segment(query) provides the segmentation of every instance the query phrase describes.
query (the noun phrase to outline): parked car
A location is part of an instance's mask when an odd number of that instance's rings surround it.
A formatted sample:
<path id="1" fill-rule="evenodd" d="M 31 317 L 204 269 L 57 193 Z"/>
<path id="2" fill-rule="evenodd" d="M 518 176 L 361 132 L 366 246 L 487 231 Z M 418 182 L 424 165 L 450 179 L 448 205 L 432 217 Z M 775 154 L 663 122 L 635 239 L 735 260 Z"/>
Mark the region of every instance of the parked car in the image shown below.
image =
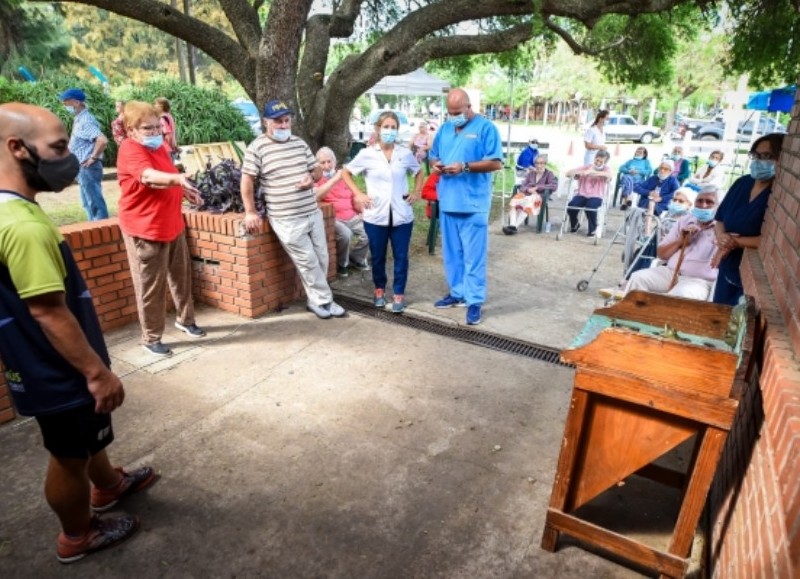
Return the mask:
<path id="1" fill-rule="evenodd" d="M 374 130 L 374 126 L 380 114 L 387 111 L 383 110 L 375 110 L 370 113 L 366 120 L 359 121 L 355 120 L 351 121 L 350 126 L 350 130 L 353 141 L 368 141 L 370 136 Z M 398 117 L 400 124 L 398 131 L 397 143 L 407 144 L 411 142 L 415 131 L 415 126 L 410 123 L 407 116 L 404 112 L 397 110 L 392 110 Z"/>
<path id="2" fill-rule="evenodd" d="M 678 127 L 678 131 L 680 138 L 684 138 L 687 133 L 691 133 L 691 138 L 697 139 L 701 128 L 711 123 L 718 122 L 722 120 L 721 116 L 713 118 L 704 119 L 687 117 L 682 115 L 676 115 L 676 123 Z"/>
<path id="3" fill-rule="evenodd" d="M 723 139 L 725 127 L 724 123 L 716 121 L 699 127 L 696 137 L 697 139 L 706 141 Z M 757 133 L 760 135 L 768 134 L 774 132 L 785 133 L 787 128 L 770 117 L 760 117 L 758 122 Z M 754 123 L 754 120 L 744 121 L 739 123 L 736 135 L 736 142 L 747 142 L 752 140 Z"/>
<path id="4" fill-rule="evenodd" d="M 250 126 L 255 136 L 258 136 L 262 134 L 262 126 L 260 113 L 257 107 L 253 102 L 243 98 L 235 99 L 231 104 L 238 109 Z"/>
<path id="5" fill-rule="evenodd" d="M 645 125 L 639 124 L 631 115 L 617 114 L 610 114 L 604 126 L 604 130 L 606 141 L 632 141 L 647 144 L 662 137 L 660 128 L 649 125 Z"/>

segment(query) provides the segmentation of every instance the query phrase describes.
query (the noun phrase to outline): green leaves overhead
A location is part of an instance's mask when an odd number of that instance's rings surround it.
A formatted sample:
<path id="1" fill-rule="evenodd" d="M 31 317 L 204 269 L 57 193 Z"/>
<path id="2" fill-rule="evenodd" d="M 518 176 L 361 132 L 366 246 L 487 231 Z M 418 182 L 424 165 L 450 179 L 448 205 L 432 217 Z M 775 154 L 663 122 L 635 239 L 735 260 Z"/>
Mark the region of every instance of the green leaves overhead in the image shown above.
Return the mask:
<path id="1" fill-rule="evenodd" d="M 729 26 L 730 40 L 730 51 L 725 63 L 729 72 L 750 74 L 750 84 L 761 88 L 796 82 L 800 74 L 800 7 L 797 2 L 790 0 L 746 0 L 731 5 L 731 11 L 737 22 L 737 26 Z"/>

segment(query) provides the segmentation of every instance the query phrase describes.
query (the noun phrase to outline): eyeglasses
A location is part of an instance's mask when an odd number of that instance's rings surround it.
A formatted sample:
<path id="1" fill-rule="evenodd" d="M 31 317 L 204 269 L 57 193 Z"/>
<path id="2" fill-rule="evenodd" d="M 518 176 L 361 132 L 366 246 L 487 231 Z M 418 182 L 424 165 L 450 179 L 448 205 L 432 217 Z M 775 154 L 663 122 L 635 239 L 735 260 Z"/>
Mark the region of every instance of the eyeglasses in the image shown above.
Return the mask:
<path id="1" fill-rule="evenodd" d="M 763 160 L 767 161 L 775 159 L 774 155 L 770 152 L 763 153 L 753 152 L 749 152 L 748 156 L 750 160 Z"/>
<path id="2" fill-rule="evenodd" d="M 137 128 L 145 133 L 154 134 L 161 134 L 161 125 L 142 125 Z"/>

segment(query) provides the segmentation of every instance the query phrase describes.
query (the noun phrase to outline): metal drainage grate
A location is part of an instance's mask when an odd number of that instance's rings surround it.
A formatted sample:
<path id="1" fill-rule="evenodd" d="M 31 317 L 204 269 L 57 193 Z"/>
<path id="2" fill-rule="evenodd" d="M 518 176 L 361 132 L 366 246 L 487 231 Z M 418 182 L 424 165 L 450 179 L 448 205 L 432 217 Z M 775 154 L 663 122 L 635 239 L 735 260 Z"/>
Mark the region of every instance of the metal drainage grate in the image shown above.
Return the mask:
<path id="1" fill-rule="evenodd" d="M 371 302 L 350 296 L 336 295 L 336 301 L 351 312 L 395 324 L 495 350 L 509 353 L 565 367 L 573 367 L 572 364 L 565 363 L 560 360 L 560 350 L 475 329 L 449 325 L 437 320 L 416 316 L 405 311 L 402 315 L 397 315 L 381 308 L 375 308 Z"/>

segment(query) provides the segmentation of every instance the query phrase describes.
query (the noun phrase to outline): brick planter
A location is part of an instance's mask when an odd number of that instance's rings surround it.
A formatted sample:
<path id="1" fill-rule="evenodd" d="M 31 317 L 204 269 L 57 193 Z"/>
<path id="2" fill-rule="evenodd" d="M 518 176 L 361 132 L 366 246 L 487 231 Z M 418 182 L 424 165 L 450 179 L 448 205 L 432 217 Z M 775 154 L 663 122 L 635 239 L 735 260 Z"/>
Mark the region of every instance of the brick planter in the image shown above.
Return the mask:
<path id="1" fill-rule="evenodd" d="M 277 311 L 304 295 L 303 288 L 293 264 L 267 222 L 263 223 L 262 234 L 254 236 L 244 235 L 241 230 L 242 216 L 238 214 L 213 215 L 206 213 L 186 213 L 187 239 L 193 261 L 193 290 L 196 301 L 246 317 L 257 317 L 269 311 Z M 331 205 L 324 205 L 323 210 L 328 240 L 329 254 L 328 277 L 335 278 L 335 252 L 334 213 Z"/>
<path id="2" fill-rule="evenodd" d="M 266 220 L 259 236 L 241 235 L 242 214 L 217 215 L 201 212 L 185 212 L 186 234 L 193 265 L 193 294 L 196 302 L 205 304 L 246 317 L 257 317 L 271 311 L 278 311 L 304 295 L 303 287 L 292 263 Z M 92 295 L 102 329 L 106 331 L 138 320 L 136 302 L 126 253 L 117 219 L 112 219 L 68 225 L 60 229 L 72 249 L 78 266 Z M 328 279 L 336 278 L 334 214 L 332 206 L 323 203 L 322 208 L 325 223 L 329 253 Z M 0 424 L 15 418 L 4 375 L 0 373 Z M 173 307 L 168 296 L 168 307 Z"/>

